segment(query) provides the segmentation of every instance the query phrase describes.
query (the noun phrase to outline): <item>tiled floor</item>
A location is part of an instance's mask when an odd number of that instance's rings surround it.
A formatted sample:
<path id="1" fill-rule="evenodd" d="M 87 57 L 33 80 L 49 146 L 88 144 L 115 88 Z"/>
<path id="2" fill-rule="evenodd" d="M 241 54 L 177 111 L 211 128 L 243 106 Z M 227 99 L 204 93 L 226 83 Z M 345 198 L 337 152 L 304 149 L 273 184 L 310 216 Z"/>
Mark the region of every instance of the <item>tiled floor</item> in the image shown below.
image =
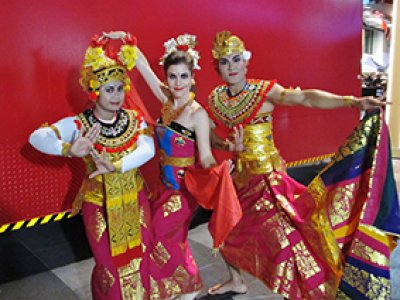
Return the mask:
<path id="1" fill-rule="evenodd" d="M 9 300 L 39 299 L 86 300 L 91 299 L 90 284 L 90 275 L 94 264 L 92 259 L 88 259 L 25 278 L 0 285 L 0 299 Z M 211 239 L 208 233 L 206 224 L 197 227 L 189 232 L 189 239 L 194 256 L 199 266 L 204 285 L 208 287 L 228 279 L 228 272 L 221 258 L 218 256 L 214 258 L 211 254 Z M 235 296 L 234 300 L 257 299 L 283 299 L 283 298 L 271 292 L 262 284 L 258 280 L 246 275 L 246 279 L 249 290 L 247 294 L 242 296 Z M 400 246 L 398 246 L 393 253 L 391 261 L 392 292 L 392 299 L 400 300 Z M 398 189 L 400 192 L 400 160 L 394 160 L 394 166 Z"/>

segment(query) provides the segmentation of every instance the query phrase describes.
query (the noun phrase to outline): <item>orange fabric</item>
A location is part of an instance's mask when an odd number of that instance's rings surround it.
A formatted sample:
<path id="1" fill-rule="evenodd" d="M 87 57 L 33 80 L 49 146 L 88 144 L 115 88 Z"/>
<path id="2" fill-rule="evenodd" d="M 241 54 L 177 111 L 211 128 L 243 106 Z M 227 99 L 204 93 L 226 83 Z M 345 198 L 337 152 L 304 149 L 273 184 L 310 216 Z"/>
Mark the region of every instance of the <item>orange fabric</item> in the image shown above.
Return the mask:
<path id="1" fill-rule="evenodd" d="M 192 167 L 185 170 L 185 183 L 188 190 L 202 207 L 214 211 L 209 224 L 209 229 L 214 241 L 214 248 L 220 247 L 231 231 L 242 217 L 242 211 L 230 173 L 229 167 L 226 160 L 219 165 L 208 169 L 203 169 Z"/>

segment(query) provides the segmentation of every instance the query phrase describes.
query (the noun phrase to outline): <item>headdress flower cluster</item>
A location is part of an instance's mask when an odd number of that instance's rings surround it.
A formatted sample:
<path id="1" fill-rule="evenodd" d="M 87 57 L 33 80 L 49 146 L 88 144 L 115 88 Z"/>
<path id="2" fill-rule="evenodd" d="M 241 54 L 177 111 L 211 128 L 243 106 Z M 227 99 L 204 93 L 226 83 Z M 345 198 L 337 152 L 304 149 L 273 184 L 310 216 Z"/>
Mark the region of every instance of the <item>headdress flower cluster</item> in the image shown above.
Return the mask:
<path id="1" fill-rule="evenodd" d="M 80 83 L 84 90 L 90 93 L 90 97 L 94 99 L 99 95 L 99 90 L 100 86 L 105 84 L 110 81 L 115 80 L 119 80 L 123 82 L 125 91 L 129 91 L 131 82 L 129 77 L 126 73 L 126 70 L 132 70 L 135 65 L 137 57 L 136 38 L 129 33 L 121 32 L 104 33 L 101 35 L 95 35 L 86 51 L 81 73 Z M 122 43 L 117 53 L 110 42 L 117 39 L 120 39 Z"/>
<path id="2" fill-rule="evenodd" d="M 177 37 L 176 39 L 172 38 L 168 40 L 168 41 L 164 43 L 165 51 L 164 55 L 160 58 L 160 65 L 163 65 L 166 58 L 172 53 L 176 51 L 183 51 L 188 53 L 193 59 L 193 69 L 200 69 L 198 62 L 200 58 L 198 51 L 194 50 L 194 48 L 197 44 L 196 37 L 197 36 L 188 34 L 184 34 Z"/>

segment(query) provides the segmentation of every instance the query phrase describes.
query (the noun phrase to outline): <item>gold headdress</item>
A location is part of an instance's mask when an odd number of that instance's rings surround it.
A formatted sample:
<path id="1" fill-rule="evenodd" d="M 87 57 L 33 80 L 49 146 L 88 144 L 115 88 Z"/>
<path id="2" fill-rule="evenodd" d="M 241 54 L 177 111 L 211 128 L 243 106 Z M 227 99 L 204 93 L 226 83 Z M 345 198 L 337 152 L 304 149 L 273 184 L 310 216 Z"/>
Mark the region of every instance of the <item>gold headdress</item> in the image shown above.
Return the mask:
<path id="1" fill-rule="evenodd" d="M 112 32 L 110 33 L 104 33 L 100 36 L 94 36 L 91 43 L 86 51 L 84 63 L 83 62 L 81 73 L 80 83 L 84 90 L 85 91 L 90 93 L 90 97 L 94 99 L 99 95 L 99 87 L 113 80 L 119 80 L 124 83 L 124 90 L 129 91 L 131 81 L 125 70 L 131 70 L 135 65 L 137 56 L 136 49 L 136 40 L 131 34 L 123 32 Z M 123 45 L 119 47 L 118 53 L 115 52 L 113 47 L 110 44 L 110 40 L 120 39 L 122 41 Z"/>
<path id="2" fill-rule="evenodd" d="M 233 54 L 234 53 L 243 53 L 246 60 L 250 59 L 251 55 L 249 51 L 246 51 L 243 41 L 237 36 L 233 35 L 228 31 L 222 31 L 217 33 L 213 43 L 212 56 L 213 54 L 214 59 L 219 60 L 221 57 Z"/>
<path id="3" fill-rule="evenodd" d="M 183 51 L 188 53 L 192 57 L 193 61 L 193 69 L 200 69 L 198 62 L 200 58 L 198 51 L 194 50 L 195 46 L 197 45 L 196 36 L 188 34 L 182 34 L 184 35 L 179 35 L 176 39 L 172 38 L 168 40 L 168 41 L 164 43 L 165 51 L 164 55 L 160 58 L 160 65 L 163 65 L 165 60 L 167 56 L 176 51 Z"/>

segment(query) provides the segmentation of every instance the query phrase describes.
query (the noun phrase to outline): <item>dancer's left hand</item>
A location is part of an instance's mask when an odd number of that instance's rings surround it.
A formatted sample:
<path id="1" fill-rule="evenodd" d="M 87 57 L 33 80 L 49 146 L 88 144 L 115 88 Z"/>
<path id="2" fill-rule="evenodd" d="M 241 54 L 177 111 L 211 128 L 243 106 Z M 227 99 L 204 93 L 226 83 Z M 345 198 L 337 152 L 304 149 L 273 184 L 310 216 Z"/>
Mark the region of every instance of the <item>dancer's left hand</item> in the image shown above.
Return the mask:
<path id="1" fill-rule="evenodd" d="M 97 170 L 90 174 L 88 178 L 93 178 L 97 176 L 114 172 L 116 169 L 115 167 L 109 159 L 106 151 L 105 149 L 101 155 L 99 155 L 93 148 L 90 153 L 96 165 Z"/>
<path id="2" fill-rule="evenodd" d="M 367 97 L 354 98 L 353 106 L 361 110 L 366 110 L 374 108 L 386 106 L 391 104 L 391 102 L 383 101 L 384 100 L 384 96 L 378 97 L 367 96 Z"/>

